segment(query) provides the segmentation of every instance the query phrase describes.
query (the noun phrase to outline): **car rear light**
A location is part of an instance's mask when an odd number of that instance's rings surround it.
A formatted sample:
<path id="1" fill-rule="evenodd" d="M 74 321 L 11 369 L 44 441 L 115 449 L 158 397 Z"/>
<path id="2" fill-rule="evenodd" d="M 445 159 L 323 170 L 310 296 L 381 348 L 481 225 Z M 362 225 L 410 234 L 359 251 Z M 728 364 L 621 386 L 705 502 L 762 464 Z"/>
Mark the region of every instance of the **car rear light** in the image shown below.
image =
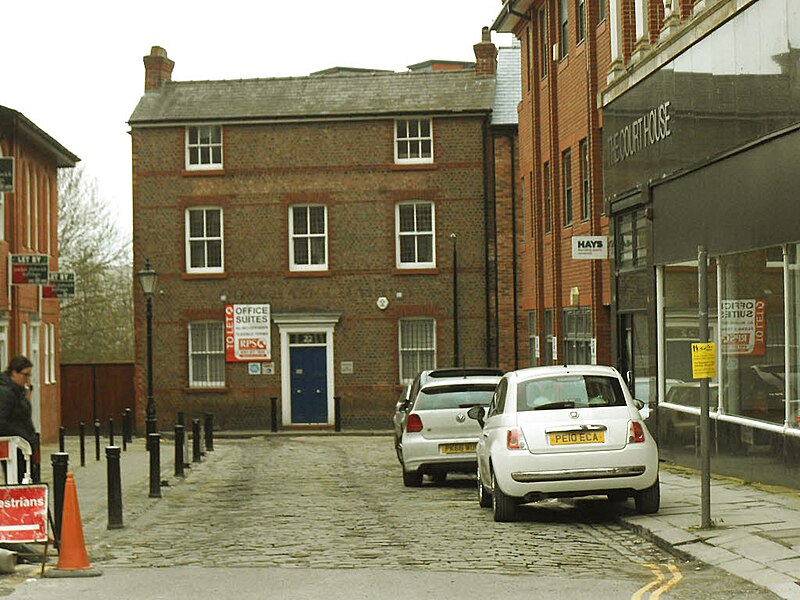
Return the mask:
<path id="1" fill-rule="evenodd" d="M 507 431 L 507 448 L 515 450 L 521 449 L 525 449 L 526 445 L 524 435 L 520 429 L 516 428 L 512 428 Z"/>
<path id="2" fill-rule="evenodd" d="M 419 432 L 423 430 L 423 425 L 420 416 L 417 414 L 413 413 L 408 416 L 406 422 L 406 431 L 411 433 L 415 432 Z"/>
<path id="3" fill-rule="evenodd" d="M 629 429 L 629 436 L 628 443 L 640 443 L 645 441 L 644 429 L 641 423 L 637 421 L 631 421 Z"/>

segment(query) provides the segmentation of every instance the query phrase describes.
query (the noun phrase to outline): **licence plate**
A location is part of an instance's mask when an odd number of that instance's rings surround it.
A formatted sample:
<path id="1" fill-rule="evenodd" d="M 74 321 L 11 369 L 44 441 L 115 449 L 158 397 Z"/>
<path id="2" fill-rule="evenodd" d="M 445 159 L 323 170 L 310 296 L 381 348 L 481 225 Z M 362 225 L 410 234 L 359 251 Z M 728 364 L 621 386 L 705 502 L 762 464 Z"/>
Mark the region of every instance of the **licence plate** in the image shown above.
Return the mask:
<path id="1" fill-rule="evenodd" d="M 474 453 L 476 450 L 476 443 L 453 443 L 451 444 L 440 444 L 439 449 L 441 454 L 449 454 L 470 453 Z"/>
<path id="2" fill-rule="evenodd" d="M 573 431 L 569 432 L 549 433 L 549 440 L 551 445 L 591 444 L 592 443 L 604 443 L 604 431 Z"/>

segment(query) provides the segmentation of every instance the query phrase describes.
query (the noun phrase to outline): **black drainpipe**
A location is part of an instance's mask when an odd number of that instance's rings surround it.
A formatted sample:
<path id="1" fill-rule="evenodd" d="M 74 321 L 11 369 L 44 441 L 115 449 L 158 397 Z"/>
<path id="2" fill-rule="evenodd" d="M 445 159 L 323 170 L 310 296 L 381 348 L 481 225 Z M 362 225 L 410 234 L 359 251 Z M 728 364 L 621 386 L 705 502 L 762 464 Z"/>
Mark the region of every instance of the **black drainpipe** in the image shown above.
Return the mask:
<path id="1" fill-rule="evenodd" d="M 486 115 L 482 124 L 483 134 L 483 145 L 484 175 L 483 179 L 484 195 L 484 248 L 485 250 L 484 279 L 488 284 L 490 276 L 489 255 L 489 185 L 490 167 L 488 163 L 488 157 L 489 150 L 487 142 L 489 133 L 488 120 L 490 116 Z M 492 352 L 490 335 L 491 331 L 491 326 L 489 317 L 490 313 L 490 302 L 487 284 L 487 292 L 485 296 L 485 361 L 491 365 L 497 366 L 497 360 L 491 361 L 490 359 Z M 494 182 L 494 161 L 492 161 L 492 166 L 491 175 Z"/>
<path id="2" fill-rule="evenodd" d="M 510 135 L 511 184 L 512 229 L 512 249 L 513 247 L 512 262 L 513 294 L 513 310 L 514 368 L 519 368 L 518 320 L 517 263 L 517 239 L 516 216 L 516 181 L 517 179 L 515 165 L 515 144 L 513 130 Z"/>

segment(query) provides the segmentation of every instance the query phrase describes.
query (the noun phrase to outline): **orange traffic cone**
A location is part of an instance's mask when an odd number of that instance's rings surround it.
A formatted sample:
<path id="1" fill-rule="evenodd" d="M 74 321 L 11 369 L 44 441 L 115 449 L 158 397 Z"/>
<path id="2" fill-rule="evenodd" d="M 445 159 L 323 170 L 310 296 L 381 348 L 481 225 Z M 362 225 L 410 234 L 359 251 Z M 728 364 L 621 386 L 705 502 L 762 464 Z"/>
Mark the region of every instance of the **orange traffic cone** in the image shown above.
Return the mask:
<path id="1" fill-rule="evenodd" d="M 56 568 L 45 572 L 45 577 L 85 577 L 101 575 L 100 571 L 90 566 L 85 546 L 76 488 L 73 473 L 69 471 L 65 484 L 61 531 L 61 542 L 59 550 L 59 558 Z"/>

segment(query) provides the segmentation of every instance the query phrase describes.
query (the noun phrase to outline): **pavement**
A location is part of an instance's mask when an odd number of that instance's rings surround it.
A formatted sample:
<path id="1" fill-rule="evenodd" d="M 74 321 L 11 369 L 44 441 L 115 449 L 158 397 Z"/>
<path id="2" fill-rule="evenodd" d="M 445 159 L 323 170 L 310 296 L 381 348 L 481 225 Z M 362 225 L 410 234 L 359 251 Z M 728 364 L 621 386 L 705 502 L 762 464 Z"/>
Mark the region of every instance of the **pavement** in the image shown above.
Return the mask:
<path id="1" fill-rule="evenodd" d="M 622 524 L 682 559 L 698 561 L 714 566 L 769 590 L 781 598 L 800 600 L 800 489 L 758 485 L 727 477 L 712 477 L 710 497 L 712 528 L 701 528 L 701 477 L 698 471 L 663 462 L 660 475 L 661 489 L 661 507 L 656 515 L 637 515 L 630 503 L 620 510 L 619 519 Z M 82 521 L 107 519 L 107 465 L 103 454 L 99 461 L 95 459 L 94 438 L 87 438 L 86 465 L 80 467 L 78 438 L 67 438 L 65 448 L 70 456 L 70 471 L 74 473 Z M 123 503 L 146 496 L 149 490 L 149 458 L 142 437 L 127 445 L 120 461 Z M 162 478 L 167 485 L 175 481 L 172 442 L 161 441 Z M 42 449 L 42 481 L 49 483 L 52 478 L 51 455 L 59 450 L 56 445 L 44 445 Z M 303 435 L 296 432 L 266 433 L 265 432 L 215 432 L 215 440 L 222 445 L 225 437 L 244 437 L 278 435 Z M 38 567 L 18 564 L 21 578 L 38 576 Z M 213 453 L 204 453 L 202 469 L 213 469 Z M 346 435 L 376 433 L 346 431 Z M 191 444 L 185 461 L 192 461 Z"/>

